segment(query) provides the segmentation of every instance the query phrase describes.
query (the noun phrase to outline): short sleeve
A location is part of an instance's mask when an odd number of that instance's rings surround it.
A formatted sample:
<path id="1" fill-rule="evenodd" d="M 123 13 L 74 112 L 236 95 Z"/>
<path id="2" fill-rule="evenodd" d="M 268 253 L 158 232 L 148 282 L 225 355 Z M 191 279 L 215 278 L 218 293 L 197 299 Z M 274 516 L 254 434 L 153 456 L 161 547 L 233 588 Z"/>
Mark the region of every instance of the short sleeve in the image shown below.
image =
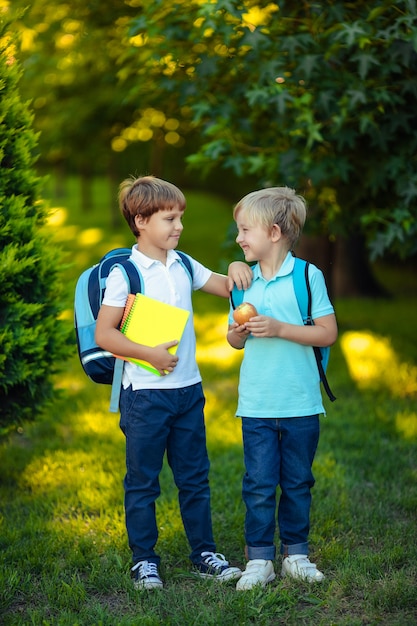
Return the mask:
<path id="1" fill-rule="evenodd" d="M 124 307 L 126 302 L 129 291 L 126 281 L 121 271 L 117 266 L 111 270 L 106 282 L 106 287 L 102 304 L 115 307 Z"/>
<path id="2" fill-rule="evenodd" d="M 212 271 L 204 266 L 193 258 L 189 257 L 193 270 L 193 289 L 198 290 L 202 288 L 206 284 L 210 277 L 212 273 Z"/>
<path id="3" fill-rule="evenodd" d="M 312 297 L 312 310 L 311 312 L 313 320 L 334 313 L 334 309 L 328 295 L 327 288 L 324 276 L 321 270 L 319 270 L 315 265 L 310 264 L 309 269 L 309 275 Z"/>

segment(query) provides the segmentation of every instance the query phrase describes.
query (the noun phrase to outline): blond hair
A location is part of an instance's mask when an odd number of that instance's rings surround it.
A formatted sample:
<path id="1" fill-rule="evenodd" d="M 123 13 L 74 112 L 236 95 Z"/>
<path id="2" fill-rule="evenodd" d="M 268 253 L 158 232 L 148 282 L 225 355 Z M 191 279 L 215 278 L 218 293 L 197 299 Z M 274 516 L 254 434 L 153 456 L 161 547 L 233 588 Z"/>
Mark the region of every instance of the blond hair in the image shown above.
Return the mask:
<path id="1" fill-rule="evenodd" d="M 185 194 L 173 184 L 153 176 L 144 176 L 139 178 L 131 177 L 125 180 L 120 184 L 118 197 L 120 209 L 130 228 L 133 234 L 138 238 L 139 232 L 136 226 L 135 219 L 137 215 L 141 215 L 143 218 L 148 219 L 155 213 L 162 210 L 170 210 L 177 208 L 184 212 L 186 205 Z"/>
<path id="2" fill-rule="evenodd" d="M 295 190 L 288 187 L 272 187 L 249 193 L 238 202 L 234 208 L 233 212 L 233 216 L 235 220 L 239 212 L 243 212 L 250 225 L 260 224 L 268 229 L 272 228 L 275 223 L 280 227 L 282 234 L 288 241 L 288 248 L 292 249 L 300 236 L 306 219 L 307 208 L 305 199 L 301 196 L 296 194 Z"/>

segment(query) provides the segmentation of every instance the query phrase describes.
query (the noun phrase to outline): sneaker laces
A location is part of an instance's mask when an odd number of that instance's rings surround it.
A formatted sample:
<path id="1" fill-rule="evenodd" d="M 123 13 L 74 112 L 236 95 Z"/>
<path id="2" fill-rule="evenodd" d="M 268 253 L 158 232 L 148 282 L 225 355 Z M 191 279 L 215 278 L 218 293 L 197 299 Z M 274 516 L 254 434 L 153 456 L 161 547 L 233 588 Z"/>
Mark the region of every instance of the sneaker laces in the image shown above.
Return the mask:
<path id="1" fill-rule="evenodd" d="M 294 566 L 295 570 L 299 576 L 304 577 L 311 580 L 322 580 L 324 577 L 323 573 L 317 568 L 316 564 L 310 561 L 307 555 L 299 555 L 290 555 L 285 559 L 290 563 L 290 567 Z"/>
<path id="2" fill-rule="evenodd" d="M 148 577 L 155 577 L 159 578 L 157 566 L 155 563 L 146 561 L 140 561 L 133 566 L 131 570 L 132 574 L 139 568 L 139 575 L 141 578 Z"/>
<path id="3" fill-rule="evenodd" d="M 224 568 L 229 566 L 229 562 L 226 560 L 224 555 L 220 553 L 207 552 L 203 552 L 201 555 L 204 562 L 210 567 L 214 569 L 220 568 Z"/>
<path id="4" fill-rule="evenodd" d="M 310 561 L 307 555 L 290 555 L 288 558 L 289 562 L 296 564 L 297 568 L 303 571 L 317 570 L 316 564 Z"/>

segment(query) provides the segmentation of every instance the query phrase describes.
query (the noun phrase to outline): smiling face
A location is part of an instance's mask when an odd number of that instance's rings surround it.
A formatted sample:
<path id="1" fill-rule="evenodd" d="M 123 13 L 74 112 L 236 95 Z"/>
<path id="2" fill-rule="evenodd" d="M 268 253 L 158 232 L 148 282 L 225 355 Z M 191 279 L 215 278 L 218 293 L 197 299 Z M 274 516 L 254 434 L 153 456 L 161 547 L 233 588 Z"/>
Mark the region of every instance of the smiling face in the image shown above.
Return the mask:
<path id="1" fill-rule="evenodd" d="M 238 219 L 252 230 L 255 226 L 259 225 L 259 232 L 264 226 L 266 234 L 272 237 L 278 236 L 286 241 L 288 251 L 292 249 L 300 236 L 306 217 L 306 204 L 304 198 L 296 194 L 293 189 L 286 187 L 272 187 L 252 192 L 248 194 L 238 202 L 234 209 L 233 216 L 238 224 Z M 236 241 L 240 244 L 240 239 Z"/>
<path id="2" fill-rule="evenodd" d="M 271 229 L 259 223 L 254 223 L 248 219 L 243 210 L 239 210 L 235 216 L 238 232 L 236 239 L 237 244 L 242 248 L 247 262 L 261 261 L 269 256 L 273 246 L 273 239 Z"/>
<path id="3" fill-rule="evenodd" d="M 136 216 L 135 222 L 140 234 L 138 241 L 138 247 L 141 252 L 150 257 L 162 260 L 166 259 L 166 252 L 176 248 L 183 230 L 182 218 L 185 210 L 175 207 L 169 210 L 160 210 L 153 214 L 148 218 L 144 218 L 140 215 Z"/>

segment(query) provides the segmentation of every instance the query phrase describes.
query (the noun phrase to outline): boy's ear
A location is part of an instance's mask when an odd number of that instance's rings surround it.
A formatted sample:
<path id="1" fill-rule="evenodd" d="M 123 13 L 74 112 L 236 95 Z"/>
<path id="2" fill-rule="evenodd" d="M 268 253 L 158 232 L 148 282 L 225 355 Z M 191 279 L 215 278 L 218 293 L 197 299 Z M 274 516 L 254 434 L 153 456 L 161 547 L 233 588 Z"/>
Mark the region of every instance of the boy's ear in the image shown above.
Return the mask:
<path id="1" fill-rule="evenodd" d="M 282 232 L 280 226 L 276 224 L 273 224 L 271 231 L 271 238 L 273 242 L 275 242 L 279 241 L 282 237 Z"/>
<path id="2" fill-rule="evenodd" d="M 139 229 L 146 223 L 147 220 L 141 215 L 139 214 L 135 216 L 135 224 L 138 230 Z"/>

